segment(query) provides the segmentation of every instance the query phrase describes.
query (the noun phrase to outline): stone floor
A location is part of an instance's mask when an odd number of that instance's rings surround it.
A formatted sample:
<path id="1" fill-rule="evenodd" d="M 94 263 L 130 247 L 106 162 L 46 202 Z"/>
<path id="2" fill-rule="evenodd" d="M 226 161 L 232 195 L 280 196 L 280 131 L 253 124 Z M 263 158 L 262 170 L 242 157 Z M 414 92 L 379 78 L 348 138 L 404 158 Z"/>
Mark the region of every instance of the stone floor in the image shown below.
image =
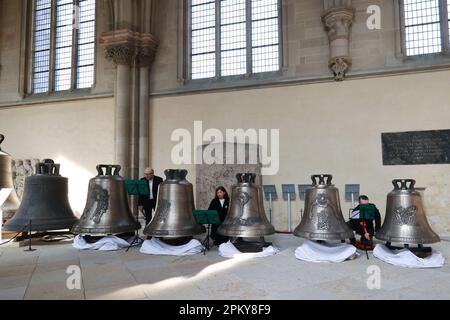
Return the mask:
<path id="1" fill-rule="evenodd" d="M 274 256 L 247 260 L 237 259 L 226 259 L 219 256 L 216 246 L 205 255 L 201 254 L 181 257 L 144 255 L 135 247 L 128 252 L 124 250 L 112 252 L 80 251 L 73 248 L 70 242 L 49 245 L 35 246 L 36 252 L 26 252 L 15 243 L 0 247 L 0 299 L 196 299 L 358 299 L 450 299 L 450 242 L 443 241 L 435 245 L 435 249 L 442 252 L 447 259 L 445 267 L 437 269 L 410 269 L 392 266 L 377 259 L 370 254 L 368 261 L 365 254 L 354 260 L 336 264 L 319 264 L 304 262 L 296 259 L 294 255 L 295 248 L 301 244 L 303 240 L 290 235 L 277 234 L 266 238 L 281 248 L 281 252 Z M 380 266 L 381 274 L 381 289 L 368 289 L 367 282 L 369 275 L 366 270 L 372 265 Z M 81 270 L 81 288 L 70 290 L 66 284 L 73 285 L 77 270 Z"/>

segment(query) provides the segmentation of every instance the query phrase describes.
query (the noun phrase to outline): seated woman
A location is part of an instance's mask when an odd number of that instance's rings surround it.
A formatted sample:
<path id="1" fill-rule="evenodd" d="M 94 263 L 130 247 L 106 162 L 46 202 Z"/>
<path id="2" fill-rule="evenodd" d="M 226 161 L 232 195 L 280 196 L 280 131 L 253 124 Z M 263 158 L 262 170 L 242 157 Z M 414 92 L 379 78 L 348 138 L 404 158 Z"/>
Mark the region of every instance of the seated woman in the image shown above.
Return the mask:
<path id="1" fill-rule="evenodd" d="M 372 242 L 374 234 L 380 229 L 381 225 L 381 217 L 379 211 L 375 205 L 369 202 L 369 198 L 365 195 L 361 195 L 358 200 L 359 201 L 359 205 L 353 209 L 351 218 L 348 222 L 349 227 L 354 231 L 362 237 L 358 243 L 355 238 L 349 240 L 356 246 L 361 249 L 367 249 L 371 250 L 373 247 L 373 242 Z"/>
<path id="2" fill-rule="evenodd" d="M 224 187 L 221 186 L 216 189 L 215 194 L 215 198 L 211 202 L 209 206 L 208 210 L 214 210 L 218 211 L 219 217 L 221 222 L 224 221 L 228 211 L 229 203 L 229 197 L 227 192 Z M 220 225 L 212 225 L 211 232 L 211 237 L 214 241 L 214 245 L 220 245 L 220 244 L 228 241 L 228 237 L 218 234 L 217 230 Z"/>

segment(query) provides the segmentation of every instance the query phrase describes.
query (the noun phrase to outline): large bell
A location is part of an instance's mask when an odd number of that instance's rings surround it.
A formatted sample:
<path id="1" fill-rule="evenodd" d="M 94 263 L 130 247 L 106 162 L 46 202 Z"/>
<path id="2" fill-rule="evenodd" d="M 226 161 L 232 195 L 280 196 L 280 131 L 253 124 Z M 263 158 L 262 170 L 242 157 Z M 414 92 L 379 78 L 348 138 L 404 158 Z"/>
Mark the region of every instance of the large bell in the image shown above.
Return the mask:
<path id="1" fill-rule="evenodd" d="M 9 195 L 1 207 L 3 214 L 3 219 L 11 219 L 19 208 L 20 201 L 15 190 L 13 182 L 12 170 L 11 163 L 12 165 L 12 160 L 11 156 L 7 153 L 2 151 L 0 146 L 0 189 L 12 189 Z M 0 145 L 4 140 L 4 135 L 0 134 Z"/>
<path id="2" fill-rule="evenodd" d="M 72 232 L 76 234 L 95 236 L 100 236 L 132 232 L 140 228 L 140 224 L 132 214 L 129 204 L 124 180 L 119 174 L 121 167 L 120 165 L 97 165 L 97 169 L 98 175 L 90 180 L 89 184 L 86 204 L 82 215 L 78 223 L 73 226 Z"/>
<path id="3" fill-rule="evenodd" d="M 60 164 L 51 163 L 39 163 L 36 167 L 36 174 L 28 177 L 25 180 L 24 191 L 22 201 L 20 206 L 14 217 L 5 224 L 3 229 L 7 231 L 44 231 L 70 229 L 77 220 L 70 206 L 68 198 L 68 179 L 59 175 Z"/>
<path id="4" fill-rule="evenodd" d="M 275 228 L 271 225 L 266 216 L 263 203 L 262 188 L 255 183 L 256 174 L 248 173 L 236 174 L 237 180 L 237 184 L 232 186 L 230 204 L 227 216 L 218 229 L 217 233 L 230 237 L 255 238 L 273 234 L 275 233 Z"/>
<path id="5" fill-rule="evenodd" d="M 415 180 L 409 179 L 397 179 L 392 181 L 394 188 L 387 196 L 386 210 L 386 214 L 384 222 L 381 228 L 375 235 L 376 238 L 388 242 L 395 242 L 405 244 L 425 244 L 439 242 L 440 238 L 431 228 L 427 220 L 423 204 L 421 195 L 418 191 L 414 189 Z"/>
<path id="6" fill-rule="evenodd" d="M 155 210 L 155 214 L 152 220 L 145 228 L 143 233 L 150 236 L 165 238 L 176 238 L 187 237 L 204 233 L 206 230 L 204 226 L 197 223 L 193 213 L 194 208 L 193 185 L 186 180 L 187 170 L 181 170 L 169 169 L 165 171 L 166 180 L 162 182 L 159 186 L 157 198 L 157 205 Z"/>
<path id="7" fill-rule="evenodd" d="M 355 237 L 352 231 L 346 224 L 341 210 L 339 198 L 339 191 L 331 182 L 333 176 L 325 173 L 320 175 L 311 175 L 312 186 L 306 189 L 304 214 L 300 223 L 294 231 L 295 236 L 313 240 L 318 240 L 329 241 L 349 239 Z"/>

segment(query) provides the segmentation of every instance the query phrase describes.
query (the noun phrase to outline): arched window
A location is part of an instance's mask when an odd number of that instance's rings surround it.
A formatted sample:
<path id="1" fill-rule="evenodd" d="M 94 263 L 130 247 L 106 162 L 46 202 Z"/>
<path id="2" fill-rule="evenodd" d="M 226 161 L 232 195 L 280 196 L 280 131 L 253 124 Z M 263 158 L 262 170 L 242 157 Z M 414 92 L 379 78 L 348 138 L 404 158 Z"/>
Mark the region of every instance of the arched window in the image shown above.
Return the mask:
<path id="1" fill-rule="evenodd" d="M 280 0 L 189 0 L 190 55 L 190 79 L 197 79 L 244 75 L 266 72 L 278 71 L 280 67 Z"/>
<path id="2" fill-rule="evenodd" d="M 36 94 L 79 89 L 91 87 L 94 81 L 95 32 L 95 0 L 35 0 L 33 11 L 33 34 L 32 67 L 32 93 Z"/>

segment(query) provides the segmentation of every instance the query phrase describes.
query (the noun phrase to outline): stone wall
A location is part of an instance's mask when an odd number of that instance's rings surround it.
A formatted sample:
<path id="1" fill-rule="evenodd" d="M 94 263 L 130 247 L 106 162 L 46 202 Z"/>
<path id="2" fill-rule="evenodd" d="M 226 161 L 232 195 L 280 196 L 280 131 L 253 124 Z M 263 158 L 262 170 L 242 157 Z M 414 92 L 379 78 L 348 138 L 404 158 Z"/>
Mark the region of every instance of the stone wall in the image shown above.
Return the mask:
<path id="1" fill-rule="evenodd" d="M 280 129 L 279 168 L 277 175 L 264 175 L 264 184 L 276 184 L 279 200 L 274 202 L 273 223 L 278 230 L 287 230 L 287 202 L 281 199 L 281 184 L 310 184 L 310 174 L 331 173 L 334 177 L 333 182 L 340 191 L 341 206 L 346 218 L 351 204 L 344 199 L 345 184 L 361 184 L 360 194 L 367 194 L 384 215 L 386 196 L 392 189 L 391 180 L 397 178 L 415 178 L 417 187 L 425 187 L 424 196 L 425 206 L 430 224 L 440 235 L 450 235 L 450 164 L 383 166 L 381 138 L 381 133 L 421 130 L 449 129 L 450 109 L 445 101 L 450 101 L 448 86 L 450 71 L 442 71 L 406 75 L 402 75 L 316 84 L 284 86 L 280 87 L 160 97 L 152 99 L 151 118 L 152 153 L 150 162 L 158 173 L 172 165 L 171 150 L 177 144 L 171 140 L 172 131 L 182 128 L 194 133 L 194 121 L 203 120 L 203 130 L 215 128 L 223 132 L 227 129 Z M 297 198 L 292 204 L 292 228 L 300 222 L 300 211 L 305 204 Z M 185 165 L 190 177 L 199 176 L 196 165 Z M 197 184 L 194 188 L 203 188 Z"/>

